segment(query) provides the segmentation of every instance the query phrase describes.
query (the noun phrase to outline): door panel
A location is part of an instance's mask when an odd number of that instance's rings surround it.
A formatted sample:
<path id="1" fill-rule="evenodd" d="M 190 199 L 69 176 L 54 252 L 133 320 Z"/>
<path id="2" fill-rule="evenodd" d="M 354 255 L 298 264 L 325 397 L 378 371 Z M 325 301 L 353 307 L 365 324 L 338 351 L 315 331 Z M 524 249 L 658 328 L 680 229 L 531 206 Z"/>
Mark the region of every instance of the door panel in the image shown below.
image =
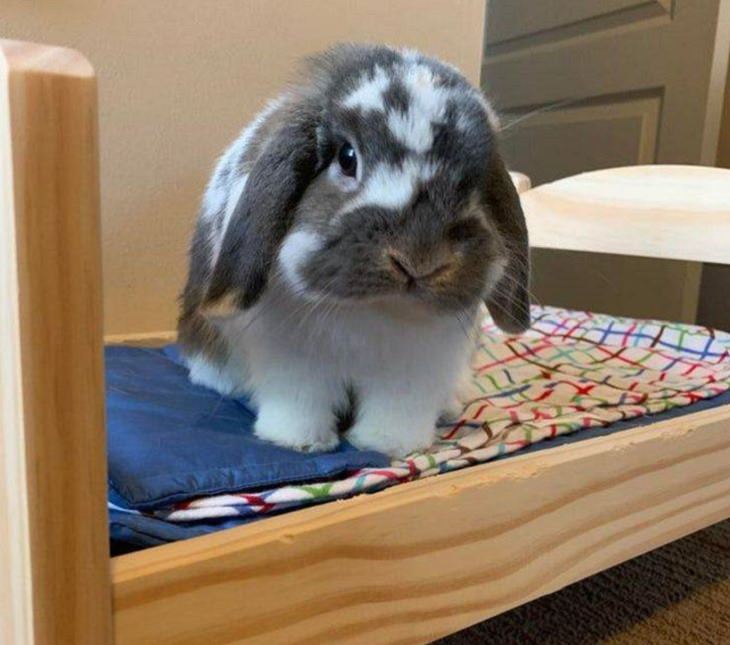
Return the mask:
<path id="1" fill-rule="evenodd" d="M 596 168 L 651 163 L 655 160 L 661 98 L 656 97 L 627 100 L 608 99 L 600 103 L 541 113 L 525 120 L 523 126 L 505 130 L 502 149 L 509 159 L 519 159 L 519 171 L 528 174 L 536 185 Z M 507 120 L 520 117 L 514 114 L 507 116 Z"/>
<path id="2" fill-rule="evenodd" d="M 532 37 L 529 44 L 567 37 L 571 33 L 587 33 L 623 23 L 635 23 L 638 17 L 653 17 L 671 12 L 671 0 L 539 0 L 509 0 L 490 4 L 490 13 L 486 36 L 490 48 L 518 38 Z M 577 31 L 573 26 L 579 26 Z"/>
<path id="3" fill-rule="evenodd" d="M 492 0 L 488 3 L 482 86 L 495 105 L 504 125 L 502 151 L 511 169 L 527 173 L 535 185 L 585 171 L 623 165 L 650 163 L 713 163 L 703 151 L 703 137 L 713 129 L 706 110 L 711 93 L 710 80 L 717 35 L 719 0 Z M 696 313 L 701 267 L 695 264 L 534 250 L 534 290 L 537 298 L 547 303 L 627 314 L 625 302 L 639 307 L 637 315 L 692 321 Z M 679 289 L 678 295 L 665 294 L 666 289 Z"/>

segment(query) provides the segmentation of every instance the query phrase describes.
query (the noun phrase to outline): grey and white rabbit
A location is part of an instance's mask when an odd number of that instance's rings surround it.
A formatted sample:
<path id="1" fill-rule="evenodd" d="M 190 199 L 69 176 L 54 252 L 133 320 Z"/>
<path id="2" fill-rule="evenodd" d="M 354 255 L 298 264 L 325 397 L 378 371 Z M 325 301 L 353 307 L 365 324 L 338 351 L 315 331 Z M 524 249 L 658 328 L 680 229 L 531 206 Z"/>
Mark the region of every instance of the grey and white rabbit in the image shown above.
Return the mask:
<path id="1" fill-rule="evenodd" d="M 482 302 L 505 331 L 520 332 L 529 326 L 527 234 L 518 196 L 497 150 L 491 110 L 483 96 L 453 67 L 413 51 L 366 45 L 341 45 L 308 60 L 303 77 L 267 105 L 221 157 L 207 188 L 191 247 L 189 278 L 182 297 L 179 336 L 193 381 L 227 394 L 249 392 L 259 411 L 254 432 L 262 439 L 300 450 L 330 450 L 339 443 L 338 420 L 349 415 L 353 421 L 345 436 L 353 445 L 399 456 L 427 447 L 433 442 L 437 417 L 452 407 L 456 390 L 467 371 Z"/>

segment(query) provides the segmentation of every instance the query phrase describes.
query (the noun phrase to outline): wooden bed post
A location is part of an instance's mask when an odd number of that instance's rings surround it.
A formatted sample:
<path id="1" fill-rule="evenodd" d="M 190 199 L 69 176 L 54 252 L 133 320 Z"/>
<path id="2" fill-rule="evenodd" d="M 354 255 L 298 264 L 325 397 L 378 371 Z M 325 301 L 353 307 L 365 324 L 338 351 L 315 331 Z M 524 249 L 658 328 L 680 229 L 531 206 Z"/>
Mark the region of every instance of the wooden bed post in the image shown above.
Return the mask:
<path id="1" fill-rule="evenodd" d="M 0 643 L 13 644 L 71 645 L 111 643 L 111 603 L 106 505 L 106 471 L 103 386 L 102 326 L 96 90 L 93 68 L 79 53 L 67 49 L 0 40 Z"/>

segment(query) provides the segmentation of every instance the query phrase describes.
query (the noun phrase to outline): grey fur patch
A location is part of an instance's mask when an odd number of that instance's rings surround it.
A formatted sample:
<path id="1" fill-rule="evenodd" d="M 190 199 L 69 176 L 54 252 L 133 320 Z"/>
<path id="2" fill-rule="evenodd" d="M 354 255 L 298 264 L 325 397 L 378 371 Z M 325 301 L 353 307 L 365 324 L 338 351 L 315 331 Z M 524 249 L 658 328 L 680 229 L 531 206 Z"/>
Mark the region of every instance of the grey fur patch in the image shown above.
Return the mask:
<path id="1" fill-rule="evenodd" d="M 404 113 L 409 109 L 410 101 L 409 95 L 403 83 L 398 79 L 393 79 L 383 94 L 383 99 L 386 110 L 395 110 Z"/>
<path id="2" fill-rule="evenodd" d="M 359 399 L 357 392 L 353 384 L 348 384 L 345 388 L 345 399 L 342 405 L 338 408 L 334 410 L 338 433 L 343 434 L 352 427 L 358 415 Z"/>

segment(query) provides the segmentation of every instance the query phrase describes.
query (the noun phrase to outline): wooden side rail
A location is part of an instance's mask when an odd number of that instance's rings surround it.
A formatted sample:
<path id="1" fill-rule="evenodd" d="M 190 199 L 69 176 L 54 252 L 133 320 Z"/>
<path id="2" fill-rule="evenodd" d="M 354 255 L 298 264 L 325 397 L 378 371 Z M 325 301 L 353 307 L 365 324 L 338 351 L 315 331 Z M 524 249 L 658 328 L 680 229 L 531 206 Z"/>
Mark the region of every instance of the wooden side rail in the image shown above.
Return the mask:
<path id="1" fill-rule="evenodd" d="M 103 397 L 101 282 L 96 102 L 94 70 L 79 53 L 66 49 L 0 40 L 0 642 L 15 645 L 52 645 L 109 644 L 112 640 L 111 602 L 106 507 L 106 464 Z"/>
<path id="2" fill-rule="evenodd" d="M 310 508 L 205 536 L 113 558 L 116 645 L 155 645 L 159 643 L 206 645 L 217 643 L 424 643 L 510 609 L 730 516 L 730 405 L 602 437 L 489 463 L 391 488 L 382 492 Z"/>
<path id="3" fill-rule="evenodd" d="M 695 166 L 633 166 L 585 173 L 540 186 L 520 194 L 528 225 L 531 246 L 535 247 L 730 264 L 730 170 Z"/>

